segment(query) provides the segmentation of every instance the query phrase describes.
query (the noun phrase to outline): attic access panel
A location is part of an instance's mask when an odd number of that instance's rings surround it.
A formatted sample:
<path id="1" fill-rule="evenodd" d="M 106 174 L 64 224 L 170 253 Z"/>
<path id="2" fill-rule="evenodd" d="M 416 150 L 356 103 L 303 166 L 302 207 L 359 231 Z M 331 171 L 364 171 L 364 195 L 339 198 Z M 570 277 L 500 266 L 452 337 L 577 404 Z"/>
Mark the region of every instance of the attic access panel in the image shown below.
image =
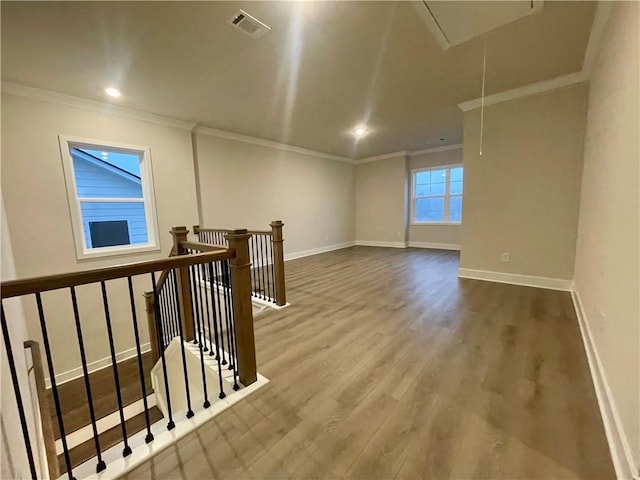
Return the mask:
<path id="1" fill-rule="evenodd" d="M 443 49 L 455 46 L 541 10 L 543 4 L 543 0 L 518 0 L 505 2 L 497 1 L 431 1 L 423 0 L 412 2 L 412 6 Z"/>

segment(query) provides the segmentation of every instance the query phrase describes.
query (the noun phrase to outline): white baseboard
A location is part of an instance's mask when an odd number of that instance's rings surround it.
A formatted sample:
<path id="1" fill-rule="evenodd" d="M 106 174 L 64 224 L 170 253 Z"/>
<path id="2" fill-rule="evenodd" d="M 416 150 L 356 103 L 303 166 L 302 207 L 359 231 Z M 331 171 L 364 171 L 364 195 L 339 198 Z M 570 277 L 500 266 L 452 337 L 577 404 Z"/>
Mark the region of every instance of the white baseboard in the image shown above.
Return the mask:
<path id="1" fill-rule="evenodd" d="M 59 385 L 83 376 L 82 366 L 55 375 L 56 384 Z M 111 358 L 110 356 L 87 364 L 87 366 L 89 373 L 99 370 L 111 365 Z M 116 353 L 116 360 L 118 363 L 122 361 L 127 360 L 136 356 L 137 352 L 135 347 Z M 146 343 L 141 345 L 141 352 L 144 353 L 150 351 L 150 343 Z M 51 388 L 51 382 L 48 376 L 45 380 L 45 384 L 47 388 Z"/>
<path id="2" fill-rule="evenodd" d="M 358 240 L 354 243 L 359 246 L 385 247 L 392 248 L 406 248 L 407 245 L 406 242 L 388 242 L 376 241 Z"/>
<path id="3" fill-rule="evenodd" d="M 608 442 L 616 473 L 617 479 L 639 479 L 639 466 L 635 464 L 628 441 L 624 432 L 618 411 L 612 394 L 595 344 L 591 333 L 591 329 L 583 308 L 578 290 L 572 289 L 571 293 L 583 341 L 587 355 L 588 362 Z"/>
<path id="4" fill-rule="evenodd" d="M 550 289 L 566 291 L 571 291 L 573 280 L 532 276 L 506 273 L 471 269 L 459 268 L 458 277 L 462 278 L 482 280 L 494 282 Z"/>
<path id="5" fill-rule="evenodd" d="M 350 247 L 355 246 L 356 242 L 352 241 L 350 242 L 346 242 L 308 250 L 290 253 L 284 255 L 284 260 L 287 261 L 305 257 L 319 254 Z"/>
<path id="6" fill-rule="evenodd" d="M 419 248 L 434 249 L 451 250 L 455 250 L 460 251 L 461 248 L 459 244 L 444 243 L 424 242 L 416 242 L 410 241 L 408 245 L 410 247 Z"/>

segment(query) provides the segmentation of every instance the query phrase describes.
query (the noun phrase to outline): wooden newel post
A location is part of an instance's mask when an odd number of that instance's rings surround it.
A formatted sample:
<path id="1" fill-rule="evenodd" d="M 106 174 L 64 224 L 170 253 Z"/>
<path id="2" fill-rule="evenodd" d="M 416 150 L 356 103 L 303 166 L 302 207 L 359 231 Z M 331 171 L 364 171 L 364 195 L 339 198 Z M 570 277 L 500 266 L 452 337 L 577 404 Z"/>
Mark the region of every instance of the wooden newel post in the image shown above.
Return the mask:
<path id="1" fill-rule="evenodd" d="M 180 267 L 177 272 L 177 279 L 180 308 L 183 330 L 184 340 L 189 341 L 195 338 L 194 324 L 191 297 L 188 267 Z M 187 254 L 186 250 L 180 243 L 188 240 L 187 236 L 189 232 L 185 226 L 173 227 L 171 231 L 174 241 L 174 250 L 178 256 Z"/>
<path id="2" fill-rule="evenodd" d="M 144 294 L 149 336 L 150 346 L 153 361 L 154 365 L 160 357 L 160 352 L 158 346 L 158 339 L 156 322 L 155 317 L 156 313 L 153 292 L 145 292 Z"/>
<path id="3" fill-rule="evenodd" d="M 234 230 L 226 236 L 230 249 L 235 250 L 235 256 L 229 260 L 232 289 L 232 302 L 235 325 L 238 370 L 240 382 L 246 386 L 253 383 L 257 380 L 257 371 L 251 293 L 249 247 L 248 240 L 250 236 L 245 228 L 240 230 Z"/>
<path id="4" fill-rule="evenodd" d="M 281 306 L 286 304 L 285 272 L 284 267 L 283 232 L 283 222 L 279 220 L 273 220 L 270 225 L 272 229 L 272 239 L 273 255 L 275 279 L 275 295 L 276 305 Z"/>

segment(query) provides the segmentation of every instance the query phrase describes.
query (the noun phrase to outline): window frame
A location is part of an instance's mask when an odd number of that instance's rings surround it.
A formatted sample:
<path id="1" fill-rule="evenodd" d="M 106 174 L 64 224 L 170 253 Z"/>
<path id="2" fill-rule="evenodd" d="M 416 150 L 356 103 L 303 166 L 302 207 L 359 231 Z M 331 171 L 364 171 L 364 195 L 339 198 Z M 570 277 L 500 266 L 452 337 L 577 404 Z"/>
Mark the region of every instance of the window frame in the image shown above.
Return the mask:
<path id="1" fill-rule="evenodd" d="M 463 167 L 463 183 L 464 181 L 464 165 L 461 163 L 429 167 L 411 169 L 410 186 L 410 211 L 411 225 L 461 225 L 461 221 L 454 221 L 448 220 L 450 217 L 450 200 L 451 196 L 464 198 L 464 185 L 462 194 L 450 194 L 450 169 Z M 416 179 L 418 173 L 436 170 L 446 170 L 447 180 L 445 183 L 445 191 L 444 195 L 433 195 L 416 196 Z M 446 220 L 440 221 L 420 221 L 416 220 L 416 200 L 420 198 L 425 198 L 440 197 L 444 196 L 444 214 Z"/>
<path id="2" fill-rule="evenodd" d="M 156 205 L 150 147 L 131 145 L 101 140 L 89 139 L 63 135 L 59 135 L 59 141 L 69 209 L 77 259 L 79 260 L 140 253 L 160 250 L 159 231 L 156 210 Z M 140 172 L 142 191 L 142 198 L 78 197 L 73 160 L 71 153 L 71 148 L 117 151 L 124 153 L 136 154 L 140 156 Z M 81 205 L 82 201 L 99 202 L 139 202 L 144 204 L 144 210 L 147 229 L 147 243 L 91 248 L 86 247 L 84 227 L 82 216 Z"/>

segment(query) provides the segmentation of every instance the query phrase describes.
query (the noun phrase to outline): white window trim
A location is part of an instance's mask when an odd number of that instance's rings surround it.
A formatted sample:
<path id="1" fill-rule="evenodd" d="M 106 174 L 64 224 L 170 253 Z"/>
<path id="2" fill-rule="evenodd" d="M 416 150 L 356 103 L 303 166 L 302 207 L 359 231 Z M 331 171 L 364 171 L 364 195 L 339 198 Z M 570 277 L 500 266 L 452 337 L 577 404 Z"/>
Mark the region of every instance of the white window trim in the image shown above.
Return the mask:
<path id="1" fill-rule="evenodd" d="M 411 175 L 410 180 L 411 184 L 410 189 L 410 225 L 415 226 L 434 226 L 451 225 L 460 226 L 462 221 L 448 221 L 450 220 L 429 222 L 425 221 L 417 221 L 415 218 L 415 210 L 416 198 L 415 194 L 416 190 L 415 186 L 416 176 L 417 173 L 421 172 L 437 170 L 447 170 L 447 175 L 449 175 L 450 169 L 465 166 L 461 163 L 457 163 L 416 169 L 411 169 L 410 174 Z M 445 199 L 445 217 L 449 219 L 449 206 L 451 194 L 450 193 L 450 179 L 448 177 L 446 182 Z M 462 194 L 455 194 L 452 196 L 460 196 L 464 198 L 464 189 Z"/>
<path id="2" fill-rule="evenodd" d="M 69 208 L 74 238 L 77 259 L 81 260 L 111 256 L 131 254 L 160 250 L 159 233 L 155 204 L 155 197 L 150 147 L 123 144 L 106 141 L 59 135 L 59 140 Z M 109 149 L 129 153 L 135 153 L 141 156 L 140 170 L 142 183 L 143 198 L 130 199 L 126 198 L 101 198 L 91 197 L 90 201 L 121 202 L 143 202 L 147 226 L 148 242 L 144 244 L 127 245 L 87 249 L 84 237 L 84 229 L 80 204 L 84 197 L 78 197 L 74 172 L 73 161 L 70 150 L 75 147 L 80 148 L 88 148 L 105 147 Z"/>

